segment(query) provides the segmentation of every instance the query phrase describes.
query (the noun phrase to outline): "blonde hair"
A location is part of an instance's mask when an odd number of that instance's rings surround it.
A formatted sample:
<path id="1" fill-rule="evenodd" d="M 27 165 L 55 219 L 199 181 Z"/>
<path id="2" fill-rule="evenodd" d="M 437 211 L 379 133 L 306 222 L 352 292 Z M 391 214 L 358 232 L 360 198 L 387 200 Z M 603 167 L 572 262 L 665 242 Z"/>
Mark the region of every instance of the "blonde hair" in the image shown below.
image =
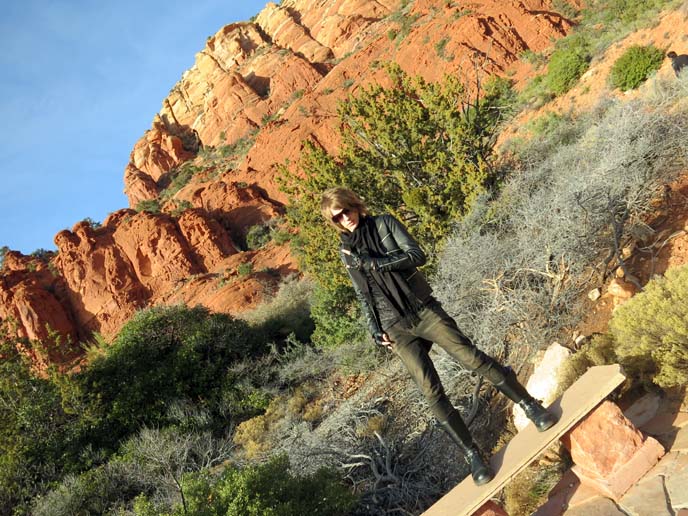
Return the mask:
<path id="1" fill-rule="evenodd" d="M 332 222 L 332 210 L 342 210 L 346 209 L 355 210 L 359 213 L 359 216 L 364 216 L 368 214 L 368 209 L 363 200 L 356 193 L 349 189 L 344 187 L 334 187 L 323 192 L 321 199 L 321 213 L 324 219 L 331 225 L 341 232 L 349 231 L 338 223 Z"/>

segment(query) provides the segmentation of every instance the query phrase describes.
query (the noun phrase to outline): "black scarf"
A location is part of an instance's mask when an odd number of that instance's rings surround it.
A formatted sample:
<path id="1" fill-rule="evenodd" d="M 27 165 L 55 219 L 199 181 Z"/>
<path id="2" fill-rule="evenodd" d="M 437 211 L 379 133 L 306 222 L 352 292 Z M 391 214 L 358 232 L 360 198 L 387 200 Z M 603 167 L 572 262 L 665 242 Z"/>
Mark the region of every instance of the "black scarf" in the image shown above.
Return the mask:
<path id="1" fill-rule="evenodd" d="M 369 276 L 377 285 L 405 328 L 409 328 L 416 324 L 420 321 L 417 314 L 424 306 L 411 289 L 404 275 L 397 271 L 380 272 L 372 269 Z M 361 216 L 358 226 L 352 233 L 341 233 L 341 239 L 344 249 L 351 251 L 360 255 L 368 255 L 373 258 L 386 257 L 386 250 L 382 244 L 375 222 L 371 216 Z M 356 269 L 348 269 L 353 279 L 372 308 L 374 305 L 369 284 L 365 273 Z"/>

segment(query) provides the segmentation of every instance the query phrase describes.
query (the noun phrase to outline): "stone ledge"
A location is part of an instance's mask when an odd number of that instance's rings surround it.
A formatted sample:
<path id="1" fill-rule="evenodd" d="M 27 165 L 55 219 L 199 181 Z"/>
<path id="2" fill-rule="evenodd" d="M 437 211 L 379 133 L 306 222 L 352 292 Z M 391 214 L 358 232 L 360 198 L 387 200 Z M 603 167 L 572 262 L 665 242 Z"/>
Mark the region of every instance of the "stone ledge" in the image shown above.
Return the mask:
<path id="1" fill-rule="evenodd" d="M 648 437 L 642 445 L 628 461 L 604 478 L 591 474 L 583 467 L 575 465 L 571 468 L 582 483 L 594 489 L 604 496 L 618 502 L 625 493 L 658 463 L 659 459 L 664 455 L 665 451 L 661 444 L 654 438 Z"/>

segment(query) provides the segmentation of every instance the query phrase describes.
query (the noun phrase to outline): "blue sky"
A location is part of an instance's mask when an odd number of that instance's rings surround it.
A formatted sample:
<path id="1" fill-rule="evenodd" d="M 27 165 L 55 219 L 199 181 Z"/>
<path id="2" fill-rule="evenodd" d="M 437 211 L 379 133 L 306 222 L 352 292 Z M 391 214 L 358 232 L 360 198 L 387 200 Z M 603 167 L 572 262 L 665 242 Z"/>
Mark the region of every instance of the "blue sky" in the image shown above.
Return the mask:
<path id="1" fill-rule="evenodd" d="M 56 249 L 52 239 L 56 233 L 87 217 L 101 223 L 110 212 L 129 206 L 123 191 L 123 172 L 135 143 L 149 127 L 171 88 L 194 63 L 196 53 L 203 49 L 206 39 L 228 23 L 247 20 L 261 11 L 268 0 L 245 1 L 197 0 L 193 2 L 172 0 L 123 0 L 106 2 L 79 0 L 23 0 L 5 2 L 0 17 L 0 120 L 2 124 L 0 135 L 0 245 L 28 254 L 39 248 Z"/>

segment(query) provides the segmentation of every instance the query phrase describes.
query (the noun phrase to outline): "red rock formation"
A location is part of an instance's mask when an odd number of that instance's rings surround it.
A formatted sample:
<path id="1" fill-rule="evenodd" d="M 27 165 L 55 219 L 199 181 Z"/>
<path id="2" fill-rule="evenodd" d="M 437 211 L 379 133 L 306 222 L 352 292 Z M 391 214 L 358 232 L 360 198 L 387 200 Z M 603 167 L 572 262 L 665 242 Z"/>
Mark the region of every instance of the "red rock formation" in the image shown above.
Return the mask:
<path id="1" fill-rule="evenodd" d="M 608 401 L 605 401 L 561 439 L 569 451 L 575 465 L 572 469 L 581 482 L 591 487 L 603 495 L 618 501 L 628 489 L 655 465 L 665 452 L 661 444 L 654 438 L 644 436 L 623 414 L 618 406 Z"/>
<path id="2" fill-rule="evenodd" d="M 182 199 L 188 199 L 194 207 L 202 208 L 218 220 L 235 235 L 244 236 L 247 230 L 252 226 L 269 220 L 280 214 L 280 205 L 264 196 L 256 185 L 240 182 L 219 180 L 201 184 L 191 185 L 179 193 L 178 197 Z"/>
<path id="3" fill-rule="evenodd" d="M 20 338 L 44 342 L 43 348 L 32 351 L 34 359 L 42 365 L 48 362 L 62 362 L 76 346 L 79 340 L 76 327 L 64 296 L 64 288 L 62 281 L 51 262 L 24 256 L 19 253 L 10 251 L 5 257 L 3 269 L 0 278 L 0 322 L 11 334 Z"/>
<path id="4" fill-rule="evenodd" d="M 226 232 L 216 220 L 207 217 L 199 210 L 188 210 L 183 213 L 178 222 L 183 237 L 190 246 L 191 251 L 205 271 L 212 270 L 228 256 L 239 252 Z"/>
<path id="5" fill-rule="evenodd" d="M 549 3 L 542 0 L 477 0 L 468 6 L 459 3 L 418 0 L 403 8 L 400 0 L 285 0 L 278 5 L 270 2 L 252 23 L 227 24 L 208 40 L 192 66 L 172 89 L 151 127 L 134 146 L 124 176 L 125 192 L 133 209 L 143 200 L 158 200 L 169 216 L 121 210 L 111 215 L 99 229 L 83 223 L 54 237 L 60 253 L 52 262 L 61 277 L 54 278 L 41 264 L 34 271 L 21 264 L 24 258 L 10 254 L 0 278 L 0 319 L 17 321 L 19 335 L 35 339 L 47 339 L 46 323 L 66 337 L 79 340 L 95 330 L 112 336 L 137 309 L 154 303 L 201 303 L 217 311 L 237 312 L 259 302 L 267 280 L 261 269 L 279 269 L 284 275 L 297 269 L 286 247 L 240 253 L 232 239 L 240 244 L 250 227 L 281 215 L 286 198 L 277 181 L 280 165 L 298 163 L 304 139 L 314 141 L 335 153 L 340 140 L 336 104 L 365 84 L 386 80 L 379 63 L 396 60 L 409 74 L 419 74 L 428 80 L 437 80 L 444 74 L 460 74 L 468 80 L 476 73 L 509 73 L 521 78 L 530 66 L 517 60 L 523 50 L 541 51 L 570 29 L 570 23 L 550 9 Z M 187 162 L 194 176 L 176 192 L 169 191 L 170 171 Z M 256 272 L 246 277 L 237 277 L 237 265 L 251 261 Z M 195 208 L 182 214 L 176 211 L 187 206 Z M 243 152 L 235 144 L 248 144 Z"/>
<path id="6" fill-rule="evenodd" d="M 33 340 L 49 340 L 51 330 L 63 335 L 72 342 L 76 342 L 75 329 L 69 314 L 64 308 L 55 293 L 57 286 L 57 279 L 50 272 L 44 263 L 37 260 L 29 260 L 18 253 L 10 252 L 5 259 L 5 272 L 0 278 L 0 319 L 16 325 L 16 336 Z"/>
<path id="7" fill-rule="evenodd" d="M 108 334 L 120 327 L 134 312 L 137 308 L 143 307 L 150 294 L 138 280 L 133 265 L 113 240 L 113 227 L 109 225 L 95 229 L 84 223 L 78 223 L 72 231 L 62 230 L 54 239 L 60 253 L 55 262 L 67 285 L 68 297 L 78 328 Z"/>

